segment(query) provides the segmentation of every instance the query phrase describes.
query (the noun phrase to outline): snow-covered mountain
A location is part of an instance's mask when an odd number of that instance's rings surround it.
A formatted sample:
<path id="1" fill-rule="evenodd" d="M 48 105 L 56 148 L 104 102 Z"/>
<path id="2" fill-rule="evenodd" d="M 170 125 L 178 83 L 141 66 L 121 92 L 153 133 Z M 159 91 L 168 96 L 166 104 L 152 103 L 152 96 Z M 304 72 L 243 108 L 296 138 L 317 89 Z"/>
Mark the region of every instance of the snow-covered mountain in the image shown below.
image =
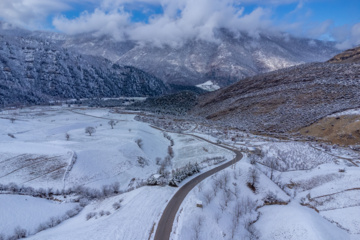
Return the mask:
<path id="1" fill-rule="evenodd" d="M 339 51 L 334 48 L 334 43 L 315 40 L 296 38 L 283 34 L 261 34 L 257 37 L 242 33 L 236 35 L 224 29 L 216 31 L 216 41 L 191 40 L 175 46 L 159 46 L 149 43 L 129 41 L 117 41 L 105 36 L 82 35 L 70 36 L 57 33 L 43 32 L 34 32 L 17 28 L 0 22 L 0 91 L 1 97 L 0 104 L 4 105 L 17 102 L 38 103 L 53 99 L 92 97 L 103 97 L 159 95 L 170 91 L 166 83 L 179 89 L 183 86 L 207 85 L 210 81 L 214 86 L 223 87 L 240 80 L 246 77 L 303 63 L 327 60 Z"/>
<path id="2" fill-rule="evenodd" d="M 41 103 L 51 100 L 74 98 L 112 97 L 127 96 L 152 96 L 164 94 L 168 91 L 168 87 L 159 79 L 137 68 L 115 64 L 108 60 L 100 57 L 82 55 L 61 47 L 62 40 L 56 39 L 49 40 L 49 37 L 37 36 L 31 32 L 13 29 L 12 30 L 0 31 L 0 106 L 4 106 L 19 103 L 28 103 L 32 104 Z"/>
<path id="3" fill-rule="evenodd" d="M 82 35 L 67 37 L 63 42 L 64 47 L 90 55 L 101 56 L 118 63 L 136 67 L 152 74 L 165 82 L 186 85 L 197 85 L 210 80 L 222 87 L 238 81 L 242 78 L 303 63 L 325 61 L 339 52 L 335 47 L 335 43 L 308 39 L 292 37 L 286 34 L 260 34 L 257 38 L 244 33 L 234 34 L 224 29 L 216 31 L 217 41 L 189 40 L 185 43 L 174 46 L 156 46 L 150 43 L 140 43 L 132 41 L 117 42 L 107 37 L 94 37 L 90 35 Z"/>

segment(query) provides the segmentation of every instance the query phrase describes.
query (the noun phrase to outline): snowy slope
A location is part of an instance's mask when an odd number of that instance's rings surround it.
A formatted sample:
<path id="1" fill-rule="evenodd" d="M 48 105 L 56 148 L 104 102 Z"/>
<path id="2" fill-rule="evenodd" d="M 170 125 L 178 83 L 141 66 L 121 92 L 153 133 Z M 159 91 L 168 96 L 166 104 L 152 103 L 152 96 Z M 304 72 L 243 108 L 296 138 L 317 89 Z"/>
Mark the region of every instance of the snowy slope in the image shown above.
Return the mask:
<path id="1" fill-rule="evenodd" d="M 62 203 L 51 201 L 44 199 L 36 198 L 28 196 L 12 195 L 0 195 L 0 213 L 1 211 L 0 220 L 0 237 L 2 233 L 4 237 L 5 236 L 12 236 L 16 227 L 20 227 L 30 234 L 33 234 L 36 229 L 42 224 L 46 223 L 53 217 L 61 217 L 65 215 L 67 211 L 72 210 L 79 205 L 75 203 Z"/>
<path id="2" fill-rule="evenodd" d="M 286 206 L 268 206 L 261 209 L 262 216 L 255 226 L 261 230 L 262 235 L 261 240 L 283 240 L 287 239 L 298 240 L 306 239 L 311 240 L 337 240 L 341 239 L 343 240 L 350 239 L 347 232 L 337 227 L 320 216 L 314 210 L 305 208 L 295 203 L 291 203 Z"/>

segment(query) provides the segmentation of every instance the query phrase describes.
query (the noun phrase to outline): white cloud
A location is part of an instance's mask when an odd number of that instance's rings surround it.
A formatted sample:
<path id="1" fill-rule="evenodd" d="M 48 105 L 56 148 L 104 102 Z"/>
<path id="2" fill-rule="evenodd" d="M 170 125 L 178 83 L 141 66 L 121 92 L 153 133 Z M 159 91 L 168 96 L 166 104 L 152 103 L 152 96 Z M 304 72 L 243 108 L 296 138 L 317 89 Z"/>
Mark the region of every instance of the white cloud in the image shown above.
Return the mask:
<path id="1" fill-rule="evenodd" d="M 271 29 L 270 12 L 262 8 L 258 8 L 249 14 L 245 15 L 243 13 L 244 9 L 238 6 L 236 0 L 180 0 L 176 1 L 170 0 L 144 0 L 140 1 L 120 0 L 104 0 L 99 7 L 92 13 L 84 13 L 76 19 L 70 20 L 65 18 L 64 16 L 55 18 L 53 24 L 57 29 L 66 33 L 73 34 L 88 32 L 92 32 L 96 34 L 108 34 L 113 36 L 117 39 L 122 39 L 126 36 L 131 39 L 139 41 L 148 41 L 160 45 L 165 43 L 175 45 L 181 43 L 188 38 L 216 41 L 214 30 L 220 28 L 226 28 L 233 31 L 246 31 L 255 37 L 260 30 L 267 30 Z M 163 13 L 151 16 L 148 23 L 132 23 L 130 20 L 130 15 L 122 10 L 125 4 L 137 4 L 135 3 L 160 4 L 163 9 Z"/>
<path id="2" fill-rule="evenodd" d="M 317 24 L 315 23 L 314 25 L 307 30 L 307 36 L 311 38 L 318 38 L 329 32 L 330 29 L 333 25 L 333 21 L 331 20 L 327 20 Z"/>
<path id="3" fill-rule="evenodd" d="M 331 34 L 336 41 L 338 42 L 337 47 L 338 48 L 342 50 L 348 49 L 353 47 L 356 46 L 360 45 L 360 23 L 357 23 L 352 26 L 346 25 L 336 27 L 332 29 Z"/>
<path id="4" fill-rule="evenodd" d="M 71 7 L 65 1 L 51 0 L 0 0 L 0 17 L 4 20 L 13 24 L 24 27 L 36 29 L 42 27 L 44 19 L 48 17 L 50 13 L 54 13 L 70 9 Z"/>
<path id="5" fill-rule="evenodd" d="M 83 12 L 78 18 L 74 19 L 68 19 L 64 16 L 58 17 L 53 20 L 53 25 L 59 30 L 66 33 L 71 34 L 89 33 L 89 32 L 93 33 L 97 35 L 106 35 L 110 34 L 117 40 L 123 40 L 126 26 L 129 24 L 129 14 L 121 10 L 117 9 L 106 13 L 99 9 L 95 9 L 94 13 Z"/>
<path id="6" fill-rule="evenodd" d="M 130 39 L 142 42 L 151 42 L 157 45 L 167 44 L 176 45 L 183 43 L 186 39 L 198 39 L 212 41 L 217 41 L 214 30 L 220 28 L 226 28 L 234 32 L 244 31 L 256 38 L 260 32 L 266 31 L 277 32 L 286 32 L 294 35 L 315 38 L 323 36 L 331 37 L 339 42 L 338 47 L 342 49 L 360 44 L 360 23 L 353 26 L 334 27 L 334 23 L 329 20 L 319 23 L 313 23 L 310 18 L 311 12 L 306 3 L 314 0 L 99 0 L 0 0 L 0 19 L 15 25 L 33 29 L 44 29 L 44 23 L 52 17 L 52 23 L 56 30 L 70 34 L 91 33 L 95 35 L 109 35 L 118 40 Z M 285 15 L 280 19 L 276 18 L 273 5 L 282 5 L 284 4 L 296 4 L 294 10 Z M 133 22 L 130 9 L 144 12 L 149 11 L 150 16 L 147 22 Z M 71 10 L 76 11 L 75 7 L 83 6 L 90 11 L 84 11 L 76 18 L 68 18 L 61 13 Z M 255 9 L 251 13 L 244 14 L 244 8 L 248 4 L 259 4 L 263 6 Z M 156 14 L 154 10 L 161 8 L 162 12 Z"/>

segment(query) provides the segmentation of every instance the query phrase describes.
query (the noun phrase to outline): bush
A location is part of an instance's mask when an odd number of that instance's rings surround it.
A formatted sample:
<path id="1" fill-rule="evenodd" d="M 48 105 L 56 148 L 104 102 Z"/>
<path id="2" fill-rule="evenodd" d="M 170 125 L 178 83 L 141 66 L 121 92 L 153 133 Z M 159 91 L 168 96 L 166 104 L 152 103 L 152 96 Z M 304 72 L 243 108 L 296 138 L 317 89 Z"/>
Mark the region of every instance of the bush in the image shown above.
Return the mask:
<path id="1" fill-rule="evenodd" d="M 26 230 L 18 226 L 18 227 L 15 228 L 14 233 L 14 237 L 17 239 L 24 238 L 28 235 L 27 234 Z"/>
<path id="2" fill-rule="evenodd" d="M 94 212 L 91 212 L 86 215 L 86 220 L 88 220 L 96 216 L 98 214 Z"/>
<path id="3" fill-rule="evenodd" d="M 9 133 L 8 132 L 8 136 L 12 138 L 16 138 L 15 137 L 13 134 Z"/>
<path id="4" fill-rule="evenodd" d="M 121 204 L 117 202 L 112 205 L 115 210 L 118 210 L 121 206 Z"/>
<path id="5" fill-rule="evenodd" d="M 177 169 L 173 172 L 173 176 L 169 183 L 170 186 L 178 186 L 178 184 L 189 176 L 191 176 L 196 173 L 201 172 L 197 163 L 193 164 L 190 163 L 183 168 Z"/>
<path id="6" fill-rule="evenodd" d="M 141 139 L 136 139 L 135 141 L 139 148 L 142 149 L 143 145 L 143 140 Z"/>

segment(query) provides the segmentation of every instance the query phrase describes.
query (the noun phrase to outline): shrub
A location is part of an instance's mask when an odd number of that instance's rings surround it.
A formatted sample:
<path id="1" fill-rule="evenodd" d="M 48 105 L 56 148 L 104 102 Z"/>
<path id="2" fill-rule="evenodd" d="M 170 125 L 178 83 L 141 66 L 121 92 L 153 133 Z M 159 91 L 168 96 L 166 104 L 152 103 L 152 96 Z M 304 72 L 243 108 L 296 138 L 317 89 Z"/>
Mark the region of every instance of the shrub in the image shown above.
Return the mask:
<path id="1" fill-rule="evenodd" d="M 118 210 L 121 206 L 121 204 L 117 202 L 112 205 L 115 210 Z"/>
<path id="2" fill-rule="evenodd" d="M 8 132 L 8 136 L 12 138 L 16 138 L 15 137 L 13 134 L 9 133 Z"/>
<path id="3" fill-rule="evenodd" d="M 139 148 L 142 149 L 143 145 L 143 140 L 141 139 L 136 139 L 135 141 Z"/>
<path id="4" fill-rule="evenodd" d="M 96 216 L 98 214 L 94 212 L 91 212 L 86 215 L 86 220 L 88 220 Z"/>

